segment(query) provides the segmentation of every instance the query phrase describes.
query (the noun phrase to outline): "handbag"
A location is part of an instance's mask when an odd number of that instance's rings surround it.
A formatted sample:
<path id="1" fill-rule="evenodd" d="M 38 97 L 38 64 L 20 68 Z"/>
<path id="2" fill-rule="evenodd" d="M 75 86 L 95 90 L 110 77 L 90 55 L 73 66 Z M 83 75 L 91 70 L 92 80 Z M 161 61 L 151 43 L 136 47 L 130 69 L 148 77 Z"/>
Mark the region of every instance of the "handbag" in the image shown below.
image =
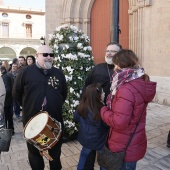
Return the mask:
<path id="1" fill-rule="evenodd" d="M 97 156 L 97 160 L 100 167 L 105 168 L 107 170 L 121 170 L 122 165 L 124 160 L 125 154 L 126 156 L 126 151 L 132 139 L 139 124 L 141 118 L 145 110 L 145 107 L 144 110 L 140 116 L 140 117 L 132 134 L 130 137 L 126 147 L 124 151 L 120 152 L 114 152 L 110 151 L 108 147 L 105 144 L 104 147 L 103 146 L 102 151 L 99 151 Z M 108 140 L 108 137 L 107 138 Z"/>
<path id="2" fill-rule="evenodd" d="M 101 154 L 100 152 L 98 152 L 97 159 L 98 163 L 100 166 L 101 167 L 106 169 L 107 170 L 120 170 L 125 156 L 126 151 L 125 153 L 125 151 L 119 152 L 114 152 L 110 151 L 106 145 L 102 148 Z"/>
<path id="3" fill-rule="evenodd" d="M 0 113 L 0 120 L 1 124 L 0 135 L 0 153 L 1 151 L 8 152 L 9 150 L 10 144 L 12 136 L 13 131 L 12 129 L 8 129 L 4 128 L 7 126 L 3 126 L 5 125 L 4 121 L 5 122 L 3 118 L 2 113 Z M 3 121 L 3 124 L 2 123 Z"/>
<path id="4" fill-rule="evenodd" d="M 0 152 L 3 151 L 8 152 L 9 150 L 11 140 L 12 136 L 13 129 L 12 131 L 12 129 L 8 129 L 2 128 L 0 130 Z"/>

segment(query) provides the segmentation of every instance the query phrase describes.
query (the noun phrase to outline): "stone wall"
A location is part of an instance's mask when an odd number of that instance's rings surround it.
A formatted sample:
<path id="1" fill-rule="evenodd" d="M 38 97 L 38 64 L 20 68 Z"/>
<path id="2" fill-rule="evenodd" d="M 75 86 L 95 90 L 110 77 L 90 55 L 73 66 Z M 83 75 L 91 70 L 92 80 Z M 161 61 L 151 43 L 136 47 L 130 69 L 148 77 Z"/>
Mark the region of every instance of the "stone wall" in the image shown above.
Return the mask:
<path id="1" fill-rule="evenodd" d="M 129 48 L 133 50 L 138 56 L 141 62 L 141 64 L 145 69 L 146 73 L 150 75 L 152 80 L 157 81 L 158 84 L 157 89 L 157 94 L 154 100 L 155 101 L 162 104 L 170 105 L 170 88 L 168 88 L 170 81 L 170 62 L 169 58 L 170 52 L 170 0 L 128 0 L 129 4 Z M 72 0 L 64 0 L 60 1 L 52 0 L 46 0 L 46 35 L 53 32 L 55 28 L 63 23 L 67 23 L 76 25 L 80 28 L 89 36 L 90 34 L 90 16 L 91 10 L 94 0 L 85 0 L 87 1 L 80 0 L 76 1 Z"/>
<path id="2" fill-rule="evenodd" d="M 129 11 L 130 19 L 129 23 L 130 23 L 129 27 L 130 31 L 129 33 L 130 37 L 129 36 L 130 42 L 130 49 L 136 52 L 140 60 L 142 65 L 145 69 L 146 73 L 150 75 L 152 80 L 157 81 L 157 93 L 154 101 L 161 104 L 170 105 L 170 90 L 169 86 L 170 82 L 170 62 L 169 58 L 170 50 L 170 2 L 166 0 L 139 0 L 141 1 L 133 0 L 129 0 Z"/>
<path id="3" fill-rule="evenodd" d="M 151 80 L 157 82 L 157 90 L 156 95 L 154 99 L 154 102 L 161 104 L 170 106 L 170 77 L 161 77 L 151 76 Z"/>
<path id="4" fill-rule="evenodd" d="M 52 0 L 46 0 L 46 36 L 48 40 L 48 34 L 51 34 L 56 28 L 57 27 L 62 24 L 71 24 L 76 26 L 80 29 L 86 34 L 90 37 L 90 19 L 91 9 L 93 4 L 95 0 L 77 0 L 79 1 L 71 0 L 64 0 L 60 1 Z"/>
<path id="5" fill-rule="evenodd" d="M 61 0 L 46 0 L 46 4 L 45 8 L 46 12 L 46 39 L 48 43 L 49 36 L 48 35 L 53 33 L 55 31 L 56 27 L 62 24 L 62 19 L 63 5 L 63 1 Z"/>

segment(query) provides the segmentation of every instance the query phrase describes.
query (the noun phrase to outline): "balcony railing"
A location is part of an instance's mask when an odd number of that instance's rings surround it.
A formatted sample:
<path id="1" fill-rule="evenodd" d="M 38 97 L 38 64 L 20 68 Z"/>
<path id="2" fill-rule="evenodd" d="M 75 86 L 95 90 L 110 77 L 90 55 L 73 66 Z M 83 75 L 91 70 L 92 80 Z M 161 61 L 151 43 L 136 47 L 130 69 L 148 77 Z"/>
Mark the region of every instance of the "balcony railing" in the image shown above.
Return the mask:
<path id="1" fill-rule="evenodd" d="M 0 45 L 6 45 L 10 44 L 11 45 L 19 44 L 26 45 L 24 44 L 36 45 L 40 45 L 40 41 L 39 37 L 35 39 L 30 38 L 32 39 L 26 38 L 0 38 Z"/>

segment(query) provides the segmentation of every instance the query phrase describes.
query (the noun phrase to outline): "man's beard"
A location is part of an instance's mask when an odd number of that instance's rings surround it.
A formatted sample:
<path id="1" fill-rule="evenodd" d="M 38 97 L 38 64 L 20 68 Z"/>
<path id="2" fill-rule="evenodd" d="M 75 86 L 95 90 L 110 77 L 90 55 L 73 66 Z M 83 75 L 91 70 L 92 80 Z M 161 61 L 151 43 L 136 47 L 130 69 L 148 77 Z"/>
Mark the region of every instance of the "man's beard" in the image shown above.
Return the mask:
<path id="1" fill-rule="evenodd" d="M 52 67 L 52 62 L 46 61 L 45 60 L 44 65 L 45 69 L 51 69 Z"/>
<path id="2" fill-rule="evenodd" d="M 105 56 L 105 60 L 107 64 L 112 65 L 113 65 L 112 58 L 113 57 L 107 58 L 109 57 Z"/>

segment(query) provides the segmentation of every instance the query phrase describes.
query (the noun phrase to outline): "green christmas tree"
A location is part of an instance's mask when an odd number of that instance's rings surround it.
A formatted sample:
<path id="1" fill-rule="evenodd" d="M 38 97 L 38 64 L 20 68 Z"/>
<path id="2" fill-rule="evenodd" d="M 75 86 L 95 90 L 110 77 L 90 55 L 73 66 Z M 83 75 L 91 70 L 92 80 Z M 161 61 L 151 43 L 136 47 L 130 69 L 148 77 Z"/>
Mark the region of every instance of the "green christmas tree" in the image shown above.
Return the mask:
<path id="1" fill-rule="evenodd" d="M 86 79 L 89 73 L 94 66 L 94 63 L 92 53 L 92 49 L 90 45 L 90 41 L 87 35 L 86 35 L 82 32 L 75 26 L 71 25 L 64 25 L 57 27 L 55 32 L 49 36 L 50 43 L 49 44 L 53 50 L 56 57 L 55 56 L 55 61 L 54 66 L 59 68 L 62 69 L 65 75 L 68 87 L 68 95 L 63 107 L 63 116 L 65 127 L 64 133 L 69 135 L 69 136 L 78 131 L 77 126 L 73 121 L 73 116 L 76 109 L 78 105 L 80 100 L 80 96 L 82 93 L 82 89 L 84 85 Z"/>

